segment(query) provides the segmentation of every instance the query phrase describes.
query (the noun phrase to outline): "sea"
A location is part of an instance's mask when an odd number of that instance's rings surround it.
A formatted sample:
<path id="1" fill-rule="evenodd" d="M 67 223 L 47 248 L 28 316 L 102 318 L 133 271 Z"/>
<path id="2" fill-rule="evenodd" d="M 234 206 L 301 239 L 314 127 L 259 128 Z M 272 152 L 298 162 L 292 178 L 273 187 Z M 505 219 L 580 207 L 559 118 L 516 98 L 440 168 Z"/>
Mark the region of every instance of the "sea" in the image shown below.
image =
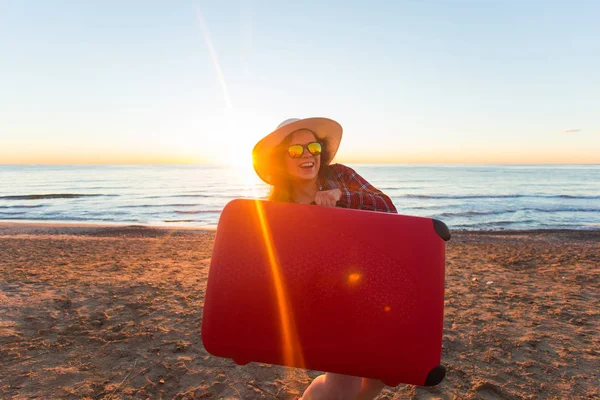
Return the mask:
<path id="1" fill-rule="evenodd" d="M 35 221 L 69 223 L 130 224 L 151 226 L 216 227 L 223 207 L 235 198 L 265 199 L 270 188 L 257 178 L 251 168 L 209 165 L 0 165 L 0 221 Z M 600 230 L 600 165 L 359 165 L 347 164 L 375 186 L 391 197 L 400 214 L 441 219 L 452 229 L 471 230 L 512 230 L 557 229 Z"/>

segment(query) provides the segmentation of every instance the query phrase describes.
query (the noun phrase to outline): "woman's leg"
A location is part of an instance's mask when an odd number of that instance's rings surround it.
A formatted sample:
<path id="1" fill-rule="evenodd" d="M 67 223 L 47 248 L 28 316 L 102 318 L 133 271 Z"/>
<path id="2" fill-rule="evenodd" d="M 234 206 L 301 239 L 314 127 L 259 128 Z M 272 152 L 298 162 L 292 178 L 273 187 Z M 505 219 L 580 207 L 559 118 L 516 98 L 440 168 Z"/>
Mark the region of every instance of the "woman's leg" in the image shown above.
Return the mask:
<path id="1" fill-rule="evenodd" d="M 326 373 L 325 375 L 321 375 L 314 380 L 304 393 L 301 400 L 354 400 L 361 390 L 362 378 L 330 373 Z"/>
<path id="2" fill-rule="evenodd" d="M 379 380 L 364 378 L 362 378 L 362 383 L 360 391 L 355 400 L 372 400 L 377 398 L 377 397 L 385 386 L 383 382 Z"/>

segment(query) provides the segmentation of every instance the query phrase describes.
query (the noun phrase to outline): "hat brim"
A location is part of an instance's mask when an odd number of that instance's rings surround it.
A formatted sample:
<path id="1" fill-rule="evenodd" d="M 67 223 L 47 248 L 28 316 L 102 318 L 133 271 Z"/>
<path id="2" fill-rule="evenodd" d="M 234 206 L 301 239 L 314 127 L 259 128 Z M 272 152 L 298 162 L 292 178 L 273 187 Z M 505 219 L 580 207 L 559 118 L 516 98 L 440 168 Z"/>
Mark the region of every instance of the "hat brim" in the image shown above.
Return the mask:
<path id="1" fill-rule="evenodd" d="M 318 140 L 327 140 L 328 159 L 321 159 L 321 164 L 328 165 L 334 159 L 341 141 L 343 130 L 340 124 L 332 119 L 319 117 L 312 117 L 295 121 L 277 129 L 259 141 L 255 146 L 252 152 L 254 169 L 259 177 L 268 184 L 272 184 L 272 179 L 273 175 L 272 154 L 273 150 L 282 143 L 287 136 L 296 131 L 302 129 L 307 129 L 315 133 Z"/>

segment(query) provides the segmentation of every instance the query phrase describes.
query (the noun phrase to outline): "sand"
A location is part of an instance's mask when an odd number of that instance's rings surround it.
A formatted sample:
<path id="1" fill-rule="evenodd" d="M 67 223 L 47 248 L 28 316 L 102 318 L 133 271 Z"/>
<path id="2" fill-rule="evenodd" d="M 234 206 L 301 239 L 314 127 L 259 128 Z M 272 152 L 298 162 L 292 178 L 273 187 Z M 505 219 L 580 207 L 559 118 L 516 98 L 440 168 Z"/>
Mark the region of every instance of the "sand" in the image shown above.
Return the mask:
<path id="1" fill-rule="evenodd" d="M 255 363 L 239 367 L 229 360 L 213 357 L 204 350 L 200 338 L 202 306 L 215 231 L 146 228 L 0 223 L 0 398 L 181 399 L 293 399 L 320 373 Z M 379 399 L 600 399 L 600 231 L 532 231 L 528 232 L 454 232 L 447 249 L 447 284 L 442 363 L 449 369 L 445 380 L 433 389 L 404 385 L 385 389 Z"/>

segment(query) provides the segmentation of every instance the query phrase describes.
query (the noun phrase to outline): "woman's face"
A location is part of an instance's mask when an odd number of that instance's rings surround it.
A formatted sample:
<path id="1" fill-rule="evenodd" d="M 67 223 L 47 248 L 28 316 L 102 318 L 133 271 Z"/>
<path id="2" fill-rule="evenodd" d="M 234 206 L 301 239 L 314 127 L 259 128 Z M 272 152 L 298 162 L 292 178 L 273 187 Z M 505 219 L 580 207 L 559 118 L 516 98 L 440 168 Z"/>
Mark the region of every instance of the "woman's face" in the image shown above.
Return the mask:
<path id="1" fill-rule="evenodd" d="M 297 180 L 308 181 L 313 180 L 317 177 L 320 166 L 321 155 L 313 155 L 305 148 L 301 157 L 297 158 L 291 158 L 285 149 L 286 153 L 284 156 L 286 169 L 290 178 Z M 290 136 L 290 140 L 289 145 L 301 145 L 305 146 L 312 142 L 316 142 L 317 139 L 312 131 L 303 129 L 293 132 Z"/>

